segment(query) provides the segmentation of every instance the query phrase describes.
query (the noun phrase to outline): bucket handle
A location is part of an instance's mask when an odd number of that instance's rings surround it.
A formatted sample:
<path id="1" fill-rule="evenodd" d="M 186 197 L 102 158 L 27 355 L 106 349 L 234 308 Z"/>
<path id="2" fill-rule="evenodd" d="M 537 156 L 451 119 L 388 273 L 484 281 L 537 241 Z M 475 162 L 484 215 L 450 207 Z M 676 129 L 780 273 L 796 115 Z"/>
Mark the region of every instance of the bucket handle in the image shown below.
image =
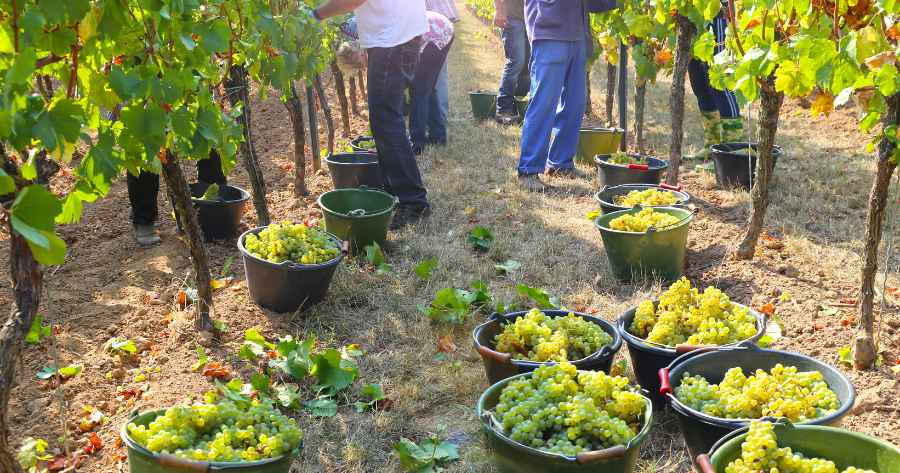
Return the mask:
<path id="1" fill-rule="evenodd" d="M 710 459 L 708 455 L 704 453 L 699 455 L 696 459 L 696 463 L 700 473 L 716 473 L 716 471 L 712 465 Z"/>
<path id="2" fill-rule="evenodd" d="M 641 170 L 645 171 L 649 170 L 649 165 L 645 164 L 628 164 L 627 167 L 628 169 L 637 170 Z"/>
<path id="3" fill-rule="evenodd" d="M 498 352 L 487 347 L 483 345 L 480 345 L 475 348 L 481 356 L 487 359 L 490 359 L 502 364 L 510 364 L 512 358 L 511 354 Z"/>
<path id="4" fill-rule="evenodd" d="M 626 447 L 622 445 L 619 445 L 605 449 L 597 451 L 583 452 L 576 455 L 576 462 L 581 465 L 584 465 L 600 461 L 624 457 L 627 451 Z"/>
<path id="5" fill-rule="evenodd" d="M 659 228 L 653 227 L 649 227 L 646 232 L 647 234 L 670 228 L 676 227 L 680 225 L 684 222 L 694 217 L 698 212 L 698 208 L 682 207 L 673 206 L 690 212 L 688 216 L 681 219 L 676 222 L 666 226 Z M 640 206 L 636 206 L 632 209 L 638 209 L 639 212 L 642 207 Z"/>
<path id="6" fill-rule="evenodd" d="M 683 190 L 683 186 L 680 184 L 676 186 L 671 185 L 666 183 L 662 183 L 658 185 L 658 186 L 663 189 L 679 192 Z"/>
<path id="7" fill-rule="evenodd" d="M 158 462 L 160 466 L 173 468 L 196 472 L 203 473 L 211 471 L 211 463 L 192 460 L 171 455 L 158 455 Z"/>
<path id="8" fill-rule="evenodd" d="M 669 368 L 665 368 L 661 368 L 658 373 L 660 381 L 660 386 L 659 391 L 662 396 L 671 395 L 673 392 L 670 382 L 669 375 Z"/>

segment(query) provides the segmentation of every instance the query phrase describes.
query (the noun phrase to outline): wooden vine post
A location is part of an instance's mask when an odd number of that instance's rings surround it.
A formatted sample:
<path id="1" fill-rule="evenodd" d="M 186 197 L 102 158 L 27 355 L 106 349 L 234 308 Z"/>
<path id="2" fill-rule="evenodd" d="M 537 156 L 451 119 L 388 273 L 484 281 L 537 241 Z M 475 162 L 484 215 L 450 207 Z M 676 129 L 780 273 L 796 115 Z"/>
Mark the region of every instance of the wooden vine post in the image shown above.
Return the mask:
<path id="1" fill-rule="evenodd" d="M 319 139 L 318 126 L 318 121 L 316 107 L 316 100 L 314 86 L 311 84 L 306 84 L 306 100 L 309 129 L 311 155 L 312 163 L 312 167 L 314 171 L 319 171 L 321 167 Z"/>
<path id="2" fill-rule="evenodd" d="M 327 155 L 331 155 L 334 153 L 335 133 L 335 128 L 333 116 L 321 78 L 321 75 L 316 75 L 313 80 L 313 85 L 321 108 L 323 112 L 324 120 L 326 125 L 327 139 Z"/>
<path id="3" fill-rule="evenodd" d="M 295 197 L 301 197 L 309 194 L 306 183 L 306 156 L 305 152 L 306 142 L 306 134 L 303 115 L 303 104 L 294 84 L 292 83 L 290 87 L 290 94 L 284 104 L 290 116 L 291 121 L 294 145 L 294 157 L 293 161 L 294 165 L 294 183 L 293 188 Z"/>
<path id="4" fill-rule="evenodd" d="M 675 16 L 676 37 L 672 83 L 670 94 L 670 101 L 671 137 L 669 149 L 669 165 L 666 182 L 671 185 L 678 185 L 683 148 L 685 105 L 685 80 L 689 63 L 693 57 L 692 46 L 697 33 L 697 29 L 693 22 L 685 16 L 679 13 Z"/>
<path id="5" fill-rule="evenodd" d="M 611 63 L 607 63 L 606 71 L 607 73 L 607 87 L 605 99 L 605 105 L 606 121 L 609 126 L 611 126 L 615 123 L 614 120 L 615 98 L 617 86 L 616 82 L 617 80 L 617 68 L 615 64 Z"/>
<path id="6" fill-rule="evenodd" d="M 241 113 L 238 117 L 238 121 L 241 125 L 244 138 L 240 146 L 241 161 L 250 181 L 253 199 L 253 203 L 257 216 L 257 222 L 259 226 L 268 226 L 271 221 L 266 199 L 267 191 L 264 176 L 260 166 L 253 139 L 250 103 L 249 84 L 246 69 L 241 65 L 231 65 L 225 84 L 227 96 L 232 107 L 241 107 Z"/>
<path id="7" fill-rule="evenodd" d="M 350 124 L 350 117 L 347 93 L 346 89 L 344 76 L 342 72 L 335 62 L 333 60 L 330 65 L 336 93 L 340 107 L 343 130 L 341 135 L 346 138 L 349 138 L 351 133 Z"/>

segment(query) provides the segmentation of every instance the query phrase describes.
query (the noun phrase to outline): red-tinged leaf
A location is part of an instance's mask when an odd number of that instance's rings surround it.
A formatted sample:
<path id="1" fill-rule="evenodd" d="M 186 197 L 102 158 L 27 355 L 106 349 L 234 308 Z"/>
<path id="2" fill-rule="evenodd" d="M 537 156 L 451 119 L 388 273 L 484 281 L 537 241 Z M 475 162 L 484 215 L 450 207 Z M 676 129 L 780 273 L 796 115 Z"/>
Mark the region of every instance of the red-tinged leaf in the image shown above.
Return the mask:
<path id="1" fill-rule="evenodd" d="M 272 359 L 276 359 L 280 356 L 279 355 L 276 351 L 272 350 L 268 350 L 270 351 L 266 351 L 265 355 L 266 353 L 267 358 Z"/>
<path id="2" fill-rule="evenodd" d="M 769 302 L 769 303 L 763 305 L 757 308 L 758 311 L 764 314 L 769 317 L 771 317 L 775 314 L 776 307 L 773 303 Z"/>
<path id="3" fill-rule="evenodd" d="M 178 292 L 176 300 L 179 307 L 182 309 L 186 308 L 188 304 L 188 297 L 186 291 L 182 291 L 184 290 Z"/>
<path id="4" fill-rule="evenodd" d="M 392 399 L 387 398 L 380 400 L 376 401 L 375 405 L 378 410 L 389 411 L 392 407 L 394 402 Z"/>
<path id="5" fill-rule="evenodd" d="M 855 317 L 851 315 L 847 314 L 849 315 L 844 315 L 840 320 L 842 326 L 848 327 L 853 325 L 855 322 Z"/>
<path id="6" fill-rule="evenodd" d="M 124 400 L 136 399 L 141 397 L 143 390 L 137 387 L 130 387 L 132 388 L 121 389 L 117 394 L 117 396 L 121 396 Z"/>
<path id="7" fill-rule="evenodd" d="M 451 336 L 447 335 L 439 338 L 437 344 L 437 348 L 439 352 L 448 353 L 455 351 L 457 348 Z"/>
<path id="8" fill-rule="evenodd" d="M 207 364 L 202 371 L 202 375 L 208 378 L 223 379 L 230 378 L 230 372 L 228 368 L 215 361 L 212 361 Z"/>
<path id="9" fill-rule="evenodd" d="M 102 440 L 96 432 L 94 432 L 86 439 L 86 443 L 83 449 L 84 452 L 91 455 L 95 453 L 103 448 L 103 444 Z"/>
<path id="10" fill-rule="evenodd" d="M 118 453 L 113 456 L 113 458 L 114 462 L 119 463 L 123 463 L 127 461 L 128 457 L 127 453 Z"/>
<path id="11" fill-rule="evenodd" d="M 55 471 L 59 471 L 65 469 L 67 466 L 68 460 L 65 454 L 61 453 L 57 455 L 47 463 L 47 470 L 52 472 Z"/>

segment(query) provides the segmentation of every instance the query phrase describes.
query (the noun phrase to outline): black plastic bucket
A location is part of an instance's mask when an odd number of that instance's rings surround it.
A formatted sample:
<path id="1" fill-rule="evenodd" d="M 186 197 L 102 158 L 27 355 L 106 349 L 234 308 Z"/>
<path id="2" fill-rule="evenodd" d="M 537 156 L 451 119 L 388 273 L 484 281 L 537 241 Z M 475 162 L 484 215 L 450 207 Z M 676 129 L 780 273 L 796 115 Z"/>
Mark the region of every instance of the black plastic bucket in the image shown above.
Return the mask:
<path id="1" fill-rule="evenodd" d="M 356 152 L 352 153 L 341 153 L 330 155 L 325 158 L 335 189 L 364 187 L 382 188 L 384 184 L 377 154 L 370 152 Z"/>
<path id="2" fill-rule="evenodd" d="M 720 187 L 731 188 L 739 187 L 750 190 L 752 181 L 756 175 L 757 156 L 753 155 L 748 156 L 747 149 L 755 150 L 759 147 L 756 143 L 742 142 L 731 142 L 711 146 L 711 155 L 714 162 L 717 183 Z M 773 168 L 784 150 L 776 145 L 773 149 Z"/>
<path id="3" fill-rule="evenodd" d="M 640 452 L 641 446 L 647 438 L 653 424 L 653 411 L 652 402 L 647 398 L 643 424 L 635 437 L 625 445 L 619 445 L 602 450 L 582 453 L 573 457 L 541 450 L 524 445 L 507 436 L 497 424 L 492 412 L 498 403 L 501 392 L 506 385 L 517 379 L 532 376 L 529 372 L 502 380 L 488 388 L 479 399 L 476 408 L 476 414 L 482 422 L 482 427 L 487 439 L 487 444 L 492 453 L 495 467 L 503 473 L 633 473 Z"/>
<path id="4" fill-rule="evenodd" d="M 239 235 L 239 230 L 244 208 L 251 196 L 248 192 L 240 188 L 227 185 L 219 185 L 219 200 L 203 200 L 199 199 L 206 191 L 210 184 L 203 182 L 190 184 L 190 189 L 194 206 L 197 210 L 199 224 L 206 240 L 211 241 L 233 239 Z"/>
<path id="5" fill-rule="evenodd" d="M 350 145 L 351 149 L 355 152 L 362 153 L 377 153 L 375 143 L 374 137 L 365 135 L 361 135 L 351 140 Z"/>
<path id="6" fill-rule="evenodd" d="M 488 381 L 493 384 L 518 374 L 530 372 L 543 365 L 555 364 L 555 362 L 540 362 L 512 359 L 511 355 L 495 351 L 494 338 L 502 331 L 502 327 L 526 315 L 529 311 L 521 311 L 502 315 L 496 314 L 487 321 L 474 329 L 473 336 L 475 347 L 483 361 Z M 579 360 L 571 361 L 579 370 L 609 372 L 615 355 L 621 347 L 622 339 L 614 325 L 604 320 L 581 313 L 562 310 L 542 310 L 544 314 L 551 317 L 564 317 L 571 313 L 601 327 L 608 334 L 612 337 L 612 342 L 599 351 Z"/>
<path id="7" fill-rule="evenodd" d="M 633 191 L 643 191 L 654 188 L 675 194 L 678 200 L 677 204 L 650 207 L 662 207 L 682 205 L 688 204 L 690 200 L 690 195 L 682 190 L 682 186 L 673 186 L 663 183 L 658 185 L 646 184 L 628 184 L 610 187 L 604 187 L 595 195 L 595 199 L 601 207 L 603 214 L 630 209 L 630 208 L 615 204 L 615 198 L 619 196 L 623 196 Z"/>
<path id="8" fill-rule="evenodd" d="M 758 369 L 769 370 L 779 363 L 785 366 L 795 366 L 800 371 L 819 371 L 838 398 L 841 404 L 837 411 L 826 416 L 808 421 L 795 423 L 799 425 L 816 425 L 839 426 L 842 418 L 847 415 L 855 400 L 855 391 L 849 379 L 835 368 L 810 357 L 797 353 L 775 350 L 763 349 L 746 342 L 742 346 L 688 353 L 672 361 L 669 366 L 660 370 L 659 377 L 661 385 L 660 393 L 666 396 L 676 416 L 692 459 L 709 451 L 715 443 L 728 434 L 749 425 L 751 419 L 730 419 L 712 416 L 693 409 L 679 401 L 672 392 L 680 385 L 685 373 L 702 376 L 712 383 L 720 383 L 729 368 L 741 367 L 748 376 Z"/>
<path id="9" fill-rule="evenodd" d="M 648 392 L 655 405 L 659 408 L 665 405 L 666 398 L 660 393 L 660 386 L 659 371 L 667 367 L 676 359 L 683 354 L 707 347 L 688 345 L 679 345 L 675 347 L 668 347 L 649 342 L 630 333 L 628 329 L 631 325 L 637 308 L 635 306 L 620 316 L 617 322 L 617 327 L 627 345 L 634 373 L 639 385 Z M 747 341 L 754 343 L 765 334 L 766 326 L 766 316 L 751 308 L 747 308 L 756 317 L 758 330 L 755 335 L 747 340 L 723 346 L 722 347 L 736 346 Z M 737 307 L 747 307 L 740 304 L 733 303 Z M 658 306 L 658 300 L 653 303 Z"/>
<path id="10" fill-rule="evenodd" d="M 346 251 L 345 244 L 332 234 L 327 234 L 335 244 L 344 249 L 337 257 L 326 263 L 310 265 L 303 265 L 292 262 L 272 263 L 250 254 L 243 245 L 247 235 L 258 233 L 267 227 L 258 227 L 245 232 L 238 240 L 238 247 L 243 259 L 249 291 L 253 300 L 263 307 L 278 313 L 292 312 L 312 305 L 322 300 L 326 294 L 336 269 Z"/>
<path id="11" fill-rule="evenodd" d="M 621 165 L 608 162 L 610 155 L 597 155 L 594 159 L 598 169 L 599 183 L 601 187 L 606 186 L 610 187 L 628 184 L 651 184 L 655 185 L 661 182 L 663 174 L 667 170 L 669 165 L 667 161 L 662 160 L 650 157 L 646 158 L 647 164 L 637 164 Z"/>

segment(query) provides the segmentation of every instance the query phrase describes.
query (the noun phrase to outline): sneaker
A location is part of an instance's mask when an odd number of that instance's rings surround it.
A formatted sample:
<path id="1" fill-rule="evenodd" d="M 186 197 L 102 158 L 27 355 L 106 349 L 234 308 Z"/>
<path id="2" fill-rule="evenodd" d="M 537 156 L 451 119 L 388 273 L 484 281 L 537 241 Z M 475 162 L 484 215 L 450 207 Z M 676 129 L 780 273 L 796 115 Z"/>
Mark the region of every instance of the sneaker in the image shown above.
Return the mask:
<path id="1" fill-rule="evenodd" d="M 582 172 L 574 168 L 567 169 L 549 168 L 547 171 L 547 175 L 551 177 L 565 178 L 567 179 L 586 178 L 587 176 Z"/>
<path id="2" fill-rule="evenodd" d="M 530 192 L 545 192 L 551 188 L 542 181 L 538 175 L 534 174 L 532 175 L 519 175 L 518 178 L 519 185 L 521 188 Z"/>
<path id="3" fill-rule="evenodd" d="M 518 124 L 522 122 L 522 117 L 518 113 L 514 112 L 497 112 L 495 119 L 499 124 L 509 126 Z"/>
<path id="4" fill-rule="evenodd" d="M 431 211 L 430 207 L 418 208 L 413 208 L 405 206 L 399 206 L 393 218 L 389 228 L 396 231 L 408 226 L 417 224 L 431 215 Z"/>
<path id="5" fill-rule="evenodd" d="M 139 224 L 134 224 L 134 236 L 136 241 L 140 246 L 145 247 L 152 246 L 160 243 L 161 239 L 157 234 L 153 225 Z"/>

